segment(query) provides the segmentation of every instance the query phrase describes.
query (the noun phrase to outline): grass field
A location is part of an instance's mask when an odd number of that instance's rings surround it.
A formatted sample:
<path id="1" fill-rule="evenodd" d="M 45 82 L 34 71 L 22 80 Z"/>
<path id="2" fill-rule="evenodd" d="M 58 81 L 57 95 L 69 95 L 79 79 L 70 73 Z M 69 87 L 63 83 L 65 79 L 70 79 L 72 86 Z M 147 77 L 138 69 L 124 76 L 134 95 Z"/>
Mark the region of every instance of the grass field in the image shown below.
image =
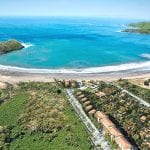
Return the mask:
<path id="1" fill-rule="evenodd" d="M 86 150 L 91 149 L 91 145 L 89 141 L 89 136 L 85 128 L 82 123 L 76 115 L 74 111 L 71 107 L 63 92 L 58 93 L 59 88 L 55 85 L 53 85 L 46 83 L 25 83 L 19 85 L 19 90 L 16 90 L 16 95 L 5 103 L 0 106 L 0 122 L 0 126 L 7 126 L 8 131 L 0 134 L 0 140 L 2 145 L 2 149 L 19 150 L 41 150 L 45 149 L 50 150 Z M 64 119 L 59 118 L 59 116 L 64 117 Z"/>
<path id="2" fill-rule="evenodd" d="M 19 93 L 11 99 L 6 103 L 0 106 L 0 125 L 3 126 L 11 125 L 15 124 L 20 114 L 23 110 L 25 106 L 25 103 L 28 98 L 28 94 L 26 93 L 21 93 L 23 92 Z"/>

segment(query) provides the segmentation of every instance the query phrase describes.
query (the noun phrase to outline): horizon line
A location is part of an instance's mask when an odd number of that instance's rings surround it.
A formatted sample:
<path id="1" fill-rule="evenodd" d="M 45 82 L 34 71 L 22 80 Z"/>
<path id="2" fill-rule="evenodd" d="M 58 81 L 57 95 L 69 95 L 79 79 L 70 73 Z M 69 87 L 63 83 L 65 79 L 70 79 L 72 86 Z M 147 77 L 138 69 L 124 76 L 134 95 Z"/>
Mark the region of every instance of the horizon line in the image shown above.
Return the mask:
<path id="1" fill-rule="evenodd" d="M 119 16 L 101 16 L 91 15 L 92 16 L 81 15 L 83 16 L 75 15 L 70 16 L 72 15 L 68 16 L 70 15 L 0 15 L 0 17 L 19 17 L 17 18 L 24 17 L 59 17 L 72 18 L 70 17 L 79 18 L 107 18 L 114 19 L 112 18 L 117 19 L 132 19 L 145 20 L 149 20 L 150 22 L 150 18 L 143 18 L 131 17 L 121 16 L 123 17 Z"/>

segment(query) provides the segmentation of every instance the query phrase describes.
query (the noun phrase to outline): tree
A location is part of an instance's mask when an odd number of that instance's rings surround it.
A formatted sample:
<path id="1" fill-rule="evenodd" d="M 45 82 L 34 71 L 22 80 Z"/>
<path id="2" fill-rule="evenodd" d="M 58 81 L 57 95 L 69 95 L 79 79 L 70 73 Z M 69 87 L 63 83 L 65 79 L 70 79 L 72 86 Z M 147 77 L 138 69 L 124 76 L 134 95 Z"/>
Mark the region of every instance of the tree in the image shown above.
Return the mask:
<path id="1" fill-rule="evenodd" d="M 149 84 L 150 84 L 148 80 L 145 80 L 144 83 L 145 86 L 149 86 Z"/>

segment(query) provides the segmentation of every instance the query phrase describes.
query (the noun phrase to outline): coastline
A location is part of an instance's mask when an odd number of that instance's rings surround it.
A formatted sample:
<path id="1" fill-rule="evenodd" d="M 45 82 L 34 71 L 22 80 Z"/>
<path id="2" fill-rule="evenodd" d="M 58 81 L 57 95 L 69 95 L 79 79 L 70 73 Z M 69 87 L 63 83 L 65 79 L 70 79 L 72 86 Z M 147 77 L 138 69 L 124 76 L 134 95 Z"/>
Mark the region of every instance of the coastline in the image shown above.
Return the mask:
<path id="1" fill-rule="evenodd" d="M 65 73 L 43 73 L 45 74 L 37 73 L 31 73 L 15 71 L 0 69 L 0 81 L 3 82 L 15 83 L 22 82 L 36 81 L 43 82 L 53 82 L 54 80 L 54 78 L 60 79 L 71 80 L 98 80 L 111 81 L 121 79 L 119 78 L 126 79 L 145 79 L 150 78 L 150 71 L 133 71 L 127 72 L 129 71 L 123 72 L 118 72 L 100 73 L 87 73 L 83 74 Z"/>

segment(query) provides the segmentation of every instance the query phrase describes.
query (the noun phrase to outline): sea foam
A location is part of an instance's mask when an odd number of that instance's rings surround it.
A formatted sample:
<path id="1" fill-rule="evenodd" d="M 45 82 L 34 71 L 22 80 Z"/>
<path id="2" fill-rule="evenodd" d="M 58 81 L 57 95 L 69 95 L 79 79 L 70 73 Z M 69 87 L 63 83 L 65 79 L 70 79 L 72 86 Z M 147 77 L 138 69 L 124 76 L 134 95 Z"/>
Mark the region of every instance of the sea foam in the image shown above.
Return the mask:
<path id="1" fill-rule="evenodd" d="M 67 74 L 71 73 L 69 74 L 82 74 L 99 73 L 104 73 L 115 72 L 126 71 L 135 70 L 150 71 L 150 61 L 146 61 L 146 62 L 135 63 L 131 63 L 116 65 L 109 66 L 97 67 L 86 68 L 78 69 L 64 69 L 66 68 L 58 69 L 44 69 L 28 68 L 23 68 L 19 67 L 9 66 L 0 65 L 0 69 L 12 71 L 22 72 L 29 73 L 50 73 L 54 74 L 56 73 L 60 74 L 59 73 Z"/>
<path id="2" fill-rule="evenodd" d="M 140 56 L 147 59 L 150 59 L 150 54 L 141 54 Z"/>
<path id="3" fill-rule="evenodd" d="M 25 48 L 30 48 L 28 47 L 35 46 L 31 43 L 21 43 Z"/>

